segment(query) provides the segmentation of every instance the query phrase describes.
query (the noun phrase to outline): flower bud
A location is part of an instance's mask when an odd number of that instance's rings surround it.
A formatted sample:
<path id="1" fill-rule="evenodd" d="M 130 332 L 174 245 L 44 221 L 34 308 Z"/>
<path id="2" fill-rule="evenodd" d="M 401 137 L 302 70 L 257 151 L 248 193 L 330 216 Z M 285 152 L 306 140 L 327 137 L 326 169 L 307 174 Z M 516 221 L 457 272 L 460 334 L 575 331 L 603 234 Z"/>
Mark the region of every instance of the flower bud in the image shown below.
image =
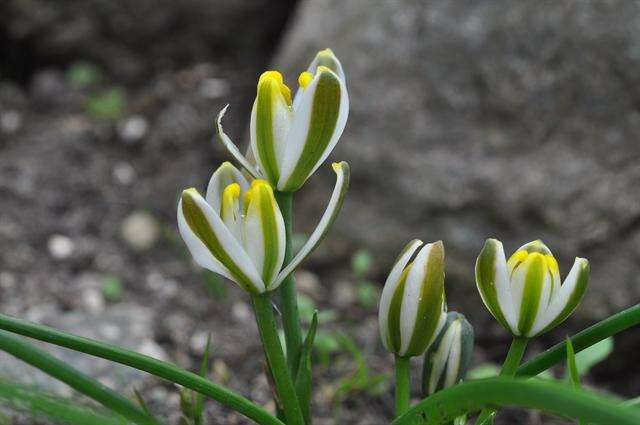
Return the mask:
<path id="1" fill-rule="evenodd" d="M 474 345 L 474 333 L 473 328 L 462 314 L 455 312 L 449 312 L 444 326 L 435 341 L 428 349 L 425 354 L 423 367 L 422 386 L 423 395 L 428 396 L 439 390 L 453 386 L 464 379 L 472 357 Z"/>
<path id="2" fill-rule="evenodd" d="M 539 240 L 523 245 L 506 261 L 502 243 L 494 239 L 488 239 L 476 262 L 476 282 L 483 301 L 493 316 L 508 330 L 514 335 L 531 338 L 552 329 L 567 318 L 579 304 L 587 288 L 589 275 L 589 262 L 583 258 L 576 258 L 572 268 L 563 283 L 561 284 L 558 264 L 551 252 L 543 242 Z"/>
<path id="3" fill-rule="evenodd" d="M 420 356 L 435 338 L 446 320 L 446 309 L 444 287 L 444 249 L 441 241 L 423 245 L 411 263 L 411 258 L 423 243 L 415 239 L 407 245 L 396 261 L 386 281 L 381 297 L 379 309 L 379 323 L 382 341 L 387 350 L 402 357 Z"/>

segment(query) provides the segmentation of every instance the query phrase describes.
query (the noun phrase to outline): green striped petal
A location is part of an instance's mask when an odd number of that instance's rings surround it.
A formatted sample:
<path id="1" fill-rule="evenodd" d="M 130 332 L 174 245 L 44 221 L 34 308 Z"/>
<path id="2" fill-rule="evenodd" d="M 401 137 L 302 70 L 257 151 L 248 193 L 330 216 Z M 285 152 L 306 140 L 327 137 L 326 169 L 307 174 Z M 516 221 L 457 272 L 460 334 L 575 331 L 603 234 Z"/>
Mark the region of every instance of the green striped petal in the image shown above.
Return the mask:
<path id="1" fill-rule="evenodd" d="M 291 100 L 288 87 L 284 85 L 282 75 L 276 71 L 267 71 L 261 75 L 258 83 L 257 94 L 252 111 L 250 125 L 251 147 L 260 169 L 268 180 L 275 186 L 278 182 L 283 159 L 287 142 L 286 138 L 291 126 L 292 116 Z"/>
<path id="2" fill-rule="evenodd" d="M 541 299 L 545 281 L 549 276 L 544 257 L 541 253 L 532 253 L 515 269 L 511 284 L 514 302 L 518 317 L 518 325 L 516 335 L 528 336 L 535 322 L 541 307 Z"/>
<path id="3" fill-rule="evenodd" d="M 508 273 L 507 270 L 507 264 L 502 243 L 495 239 L 487 239 L 483 248 L 477 259 L 475 268 L 476 284 L 482 299 L 488 310 L 501 325 L 512 332 L 516 329 L 515 315 Z"/>
<path id="4" fill-rule="evenodd" d="M 310 83 L 305 87 L 301 89 L 300 99 L 293 112 L 294 116 L 286 141 L 286 149 L 284 156 L 277 186 L 278 190 L 288 192 L 298 190 L 313 172 L 321 165 L 331 152 L 337 143 L 345 127 L 348 114 L 349 104 L 345 83 L 337 74 L 327 67 L 320 66 Z"/>
<path id="5" fill-rule="evenodd" d="M 553 328 L 563 322 L 575 309 L 581 301 L 588 286 L 590 267 L 588 260 L 581 258 L 576 258 L 572 267 L 561 287 L 557 295 L 551 302 L 543 317 L 532 330 L 532 335 L 539 335 Z"/>
<path id="6" fill-rule="evenodd" d="M 319 67 L 325 67 L 333 71 L 346 85 L 346 79 L 341 62 L 340 62 L 331 49 L 327 48 L 318 52 L 309 66 L 306 72 L 312 75 L 315 75 Z M 300 87 L 297 91 L 293 101 L 293 106 L 295 110 L 300 102 L 304 87 Z"/>
<path id="7" fill-rule="evenodd" d="M 279 274 L 273 285 L 277 288 L 292 272 L 298 268 L 300 264 L 310 256 L 324 238 L 332 226 L 341 209 L 349 186 L 350 176 L 350 170 L 348 164 L 344 161 L 331 164 L 336 176 L 336 181 L 333 192 L 324 213 L 315 229 L 303 246 L 295 256 Z"/>
<path id="8" fill-rule="evenodd" d="M 391 352 L 396 353 L 400 351 L 400 341 L 399 314 L 400 306 L 404 291 L 404 282 L 408 273 L 408 265 L 413 255 L 422 245 L 422 241 L 416 239 L 409 242 L 403 249 L 397 258 L 387 278 L 381 295 L 379 307 L 379 328 L 382 342 L 386 349 Z"/>
<path id="9" fill-rule="evenodd" d="M 436 336 L 446 319 L 445 311 L 446 307 L 444 296 L 444 248 L 442 242 L 438 242 L 425 245 L 417 255 L 407 277 L 402 303 L 402 308 L 400 320 L 400 331 L 402 338 L 402 345 L 399 354 L 401 356 L 413 356 L 422 355 Z"/>
<path id="10" fill-rule="evenodd" d="M 283 218 L 274 196 L 272 188 L 266 180 L 254 180 L 245 195 L 244 206 L 246 211 L 243 224 L 243 238 L 246 251 L 259 272 L 268 292 L 278 287 L 273 283 L 283 264 L 285 252 L 285 227 Z"/>
<path id="11" fill-rule="evenodd" d="M 240 245 L 238 240 L 233 236 L 220 217 L 194 188 L 183 191 L 178 207 L 178 226 L 181 235 L 196 262 L 201 266 L 226 277 L 234 281 L 246 290 L 257 293 L 265 292 L 265 285 L 248 255 Z"/>
<path id="12" fill-rule="evenodd" d="M 425 353 L 422 380 L 422 390 L 425 397 L 439 390 L 453 386 L 464 379 L 472 358 L 474 343 L 474 333 L 473 328 L 462 314 L 455 312 L 449 312 L 444 326 L 436 339 Z"/>

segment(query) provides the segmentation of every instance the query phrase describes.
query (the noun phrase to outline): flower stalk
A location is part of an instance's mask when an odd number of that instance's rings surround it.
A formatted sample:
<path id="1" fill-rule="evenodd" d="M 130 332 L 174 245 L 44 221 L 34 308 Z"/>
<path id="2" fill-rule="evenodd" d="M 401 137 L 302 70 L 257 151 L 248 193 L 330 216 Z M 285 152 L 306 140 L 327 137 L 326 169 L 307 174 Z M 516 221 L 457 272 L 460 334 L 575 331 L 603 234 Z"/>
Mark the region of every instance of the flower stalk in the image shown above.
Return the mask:
<path id="1" fill-rule="evenodd" d="M 398 355 L 395 355 L 395 410 L 396 416 L 400 416 L 408 410 L 410 406 L 410 357 L 402 357 Z"/>
<path id="2" fill-rule="evenodd" d="M 291 375 L 287 366 L 284 354 L 281 347 L 276 323 L 270 298 L 267 294 L 252 294 L 252 301 L 258 327 L 267 359 L 275 384 L 279 401 L 283 409 L 287 424 L 296 425 L 304 425 L 304 421 Z"/>
<path id="3" fill-rule="evenodd" d="M 293 272 L 284 279 L 279 288 L 281 314 L 286 345 L 287 363 L 291 376 L 294 376 L 298 369 L 302 336 L 295 286 L 295 278 Z M 293 193 L 276 191 L 275 196 L 283 217 L 285 228 L 285 245 L 284 266 L 288 265 L 292 258 L 292 215 Z"/>

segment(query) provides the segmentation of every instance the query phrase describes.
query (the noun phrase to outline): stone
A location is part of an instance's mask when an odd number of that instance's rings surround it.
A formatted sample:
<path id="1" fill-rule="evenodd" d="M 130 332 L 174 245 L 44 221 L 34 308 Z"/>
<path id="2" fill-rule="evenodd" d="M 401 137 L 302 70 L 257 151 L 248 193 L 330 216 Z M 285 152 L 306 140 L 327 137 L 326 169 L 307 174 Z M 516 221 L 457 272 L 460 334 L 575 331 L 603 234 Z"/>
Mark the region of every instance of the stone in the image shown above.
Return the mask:
<path id="1" fill-rule="evenodd" d="M 502 239 L 508 252 L 531 240 L 542 238 L 559 258 L 562 275 L 566 275 L 575 255 L 591 259 L 592 283 L 585 300 L 605 294 L 605 311 L 612 312 L 627 306 L 638 295 L 634 287 L 640 268 L 634 246 L 640 232 L 640 203 L 638 199 L 640 146 L 637 142 L 640 126 L 637 85 L 640 72 L 640 34 L 635 29 L 640 16 L 638 4 L 617 0 L 602 2 L 466 2 L 406 0 L 392 2 L 374 1 L 308 0 L 301 2 L 274 62 L 292 82 L 316 50 L 330 46 L 343 62 L 352 106 L 346 130 L 331 158 L 351 163 L 352 181 L 344 208 L 327 242 L 347 241 L 350 250 L 364 246 L 375 252 L 377 273 L 384 275 L 402 246 L 412 238 L 444 241 L 447 252 L 447 275 L 450 300 L 471 309 L 483 309 L 475 293 L 473 263 L 487 236 Z M 320 201 L 328 198 L 334 178 L 325 164 L 308 184 L 314 189 L 301 192 L 296 204 L 302 206 L 300 217 L 314 217 Z M 577 314 L 594 319 L 586 307 Z M 346 256 L 350 252 L 334 251 L 334 256 Z"/>
<path id="2" fill-rule="evenodd" d="M 52 235 L 47 242 L 47 246 L 50 254 L 54 259 L 59 260 L 63 260 L 69 258 L 73 254 L 75 245 L 73 241 L 68 237 L 64 235 Z"/>
<path id="3" fill-rule="evenodd" d="M 122 141 L 128 144 L 134 144 L 144 138 L 147 133 L 149 125 L 144 117 L 138 116 L 132 116 L 118 123 L 117 130 L 118 134 Z"/>
<path id="4" fill-rule="evenodd" d="M 154 217 L 147 213 L 141 211 L 137 211 L 132 213 L 123 220 L 120 230 L 120 234 L 124 241 L 133 249 L 140 252 L 148 250 L 156 243 L 160 235 L 160 229 L 158 224 Z"/>

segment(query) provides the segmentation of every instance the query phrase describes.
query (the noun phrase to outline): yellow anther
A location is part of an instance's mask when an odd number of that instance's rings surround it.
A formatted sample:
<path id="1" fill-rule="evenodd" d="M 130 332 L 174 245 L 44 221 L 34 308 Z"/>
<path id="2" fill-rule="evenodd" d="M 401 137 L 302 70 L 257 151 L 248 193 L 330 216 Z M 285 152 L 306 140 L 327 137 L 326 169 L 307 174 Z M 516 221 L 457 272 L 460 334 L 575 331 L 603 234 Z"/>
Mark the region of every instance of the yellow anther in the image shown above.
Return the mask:
<path id="1" fill-rule="evenodd" d="M 282 74 L 278 71 L 272 70 L 268 71 L 266 71 L 262 73 L 259 79 L 258 85 L 259 85 L 268 80 L 275 80 L 278 84 L 283 84 L 283 78 Z"/>
<path id="2" fill-rule="evenodd" d="M 559 267 L 556 259 L 551 255 L 547 254 L 546 256 L 545 254 L 545 260 L 548 267 L 553 273 L 559 274 Z"/>
<path id="3" fill-rule="evenodd" d="M 528 257 L 529 253 L 525 250 L 518 250 L 509 258 L 508 263 L 509 267 L 512 269 L 518 264 L 525 260 Z"/>
<path id="4" fill-rule="evenodd" d="M 279 90 L 283 97 L 286 103 L 290 106 L 292 102 L 291 93 L 290 89 L 285 84 L 281 73 L 277 71 L 272 70 L 262 73 L 259 79 L 258 86 L 259 87 L 264 84 L 273 84 L 275 88 Z"/>
<path id="5" fill-rule="evenodd" d="M 298 80 L 299 84 L 302 88 L 306 88 L 310 83 L 313 79 L 313 75 L 310 72 L 304 71 L 299 76 Z"/>
<path id="6" fill-rule="evenodd" d="M 240 192 L 241 192 L 240 185 L 237 183 L 231 183 L 223 190 L 220 210 L 220 214 L 223 219 L 232 215 L 238 213 Z"/>

